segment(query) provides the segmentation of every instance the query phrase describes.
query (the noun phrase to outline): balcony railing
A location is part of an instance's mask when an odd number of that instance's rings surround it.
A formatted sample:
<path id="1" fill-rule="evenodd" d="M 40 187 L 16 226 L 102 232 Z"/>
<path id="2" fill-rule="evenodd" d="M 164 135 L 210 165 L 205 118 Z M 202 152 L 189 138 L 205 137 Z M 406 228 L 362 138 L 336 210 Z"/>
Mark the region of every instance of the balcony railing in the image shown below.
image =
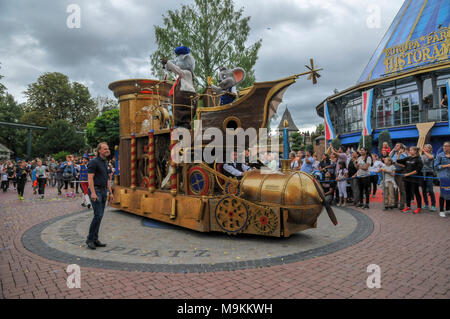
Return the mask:
<path id="1" fill-rule="evenodd" d="M 418 123 L 431 122 L 435 122 L 448 121 L 448 108 L 437 108 L 433 109 L 424 110 L 417 112 L 413 112 L 412 111 L 410 115 L 409 112 L 404 112 L 400 117 L 400 114 L 391 114 L 388 112 L 379 112 L 373 120 L 375 128 L 382 128 L 403 125 L 409 125 Z"/>

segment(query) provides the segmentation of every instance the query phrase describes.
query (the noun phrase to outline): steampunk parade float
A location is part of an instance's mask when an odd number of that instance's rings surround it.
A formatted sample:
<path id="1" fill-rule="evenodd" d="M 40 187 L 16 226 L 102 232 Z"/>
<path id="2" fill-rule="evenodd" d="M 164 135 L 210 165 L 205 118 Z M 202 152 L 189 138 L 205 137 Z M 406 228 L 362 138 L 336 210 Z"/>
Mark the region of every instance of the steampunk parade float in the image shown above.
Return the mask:
<path id="1" fill-rule="evenodd" d="M 120 103 L 120 145 L 115 147 L 119 162 L 119 175 L 115 177 L 113 207 L 134 214 L 201 232 L 224 232 L 230 234 L 240 233 L 279 237 L 288 237 L 300 231 L 317 227 L 317 220 L 324 207 L 335 226 L 338 222 L 330 206 L 325 205 L 323 189 L 313 176 L 303 172 L 290 170 L 289 160 L 284 159 L 281 171 L 265 173 L 260 169 L 254 169 L 248 172 L 239 180 L 225 174 L 222 163 L 190 162 L 177 163 L 171 159 L 171 150 L 178 141 L 171 139 L 171 133 L 175 126 L 173 115 L 178 106 L 170 95 L 174 85 L 167 81 L 140 79 L 115 81 L 108 86 Z M 254 83 L 252 87 L 237 92 L 235 101 L 221 106 L 219 101 L 222 94 L 214 95 L 211 85 L 201 94 L 191 97 L 191 104 L 182 106 L 191 109 L 191 120 L 201 120 L 202 132 L 211 127 L 220 129 L 224 136 L 231 134 L 229 129 L 267 128 L 270 119 L 275 114 L 285 92 L 300 76 L 308 75 L 315 85 L 318 75 L 311 58 L 311 66 L 307 72 L 275 81 Z M 184 147 L 180 153 L 193 155 L 194 149 L 192 140 L 191 147 Z M 228 151 L 224 146 L 215 150 L 224 154 Z M 196 108 L 192 106 L 202 100 L 203 105 Z M 202 149 L 209 146 L 203 141 Z"/>

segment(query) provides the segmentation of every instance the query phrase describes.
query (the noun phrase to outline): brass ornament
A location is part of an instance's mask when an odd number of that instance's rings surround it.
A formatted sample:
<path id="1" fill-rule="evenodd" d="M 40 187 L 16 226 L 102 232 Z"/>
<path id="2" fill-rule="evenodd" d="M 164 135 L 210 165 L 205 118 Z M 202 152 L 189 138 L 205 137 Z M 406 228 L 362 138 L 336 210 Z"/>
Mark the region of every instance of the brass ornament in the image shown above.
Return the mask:
<path id="1" fill-rule="evenodd" d="M 269 235 L 273 234 L 276 230 L 278 226 L 278 219 L 275 213 L 271 209 L 267 209 L 254 207 L 250 209 L 250 224 L 252 224 L 261 235 Z"/>
<path id="2" fill-rule="evenodd" d="M 220 228 L 225 232 L 232 234 L 236 234 L 241 232 L 245 230 L 248 224 L 248 218 L 249 216 L 247 206 L 238 198 L 228 196 L 220 200 L 215 209 L 215 215 L 216 221 Z"/>

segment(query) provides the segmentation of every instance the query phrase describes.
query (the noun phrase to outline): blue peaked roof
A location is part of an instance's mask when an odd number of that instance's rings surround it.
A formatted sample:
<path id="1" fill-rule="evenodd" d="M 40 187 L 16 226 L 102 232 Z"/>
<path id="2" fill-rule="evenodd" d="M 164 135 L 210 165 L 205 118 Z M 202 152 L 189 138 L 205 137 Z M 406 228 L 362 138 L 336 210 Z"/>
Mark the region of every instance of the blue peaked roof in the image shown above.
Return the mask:
<path id="1" fill-rule="evenodd" d="M 434 63 L 449 62 L 450 32 L 450 0 L 406 0 L 403 4 L 386 33 L 382 39 L 358 81 L 359 83 L 380 78 L 393 73 L 409 70 Z"/>

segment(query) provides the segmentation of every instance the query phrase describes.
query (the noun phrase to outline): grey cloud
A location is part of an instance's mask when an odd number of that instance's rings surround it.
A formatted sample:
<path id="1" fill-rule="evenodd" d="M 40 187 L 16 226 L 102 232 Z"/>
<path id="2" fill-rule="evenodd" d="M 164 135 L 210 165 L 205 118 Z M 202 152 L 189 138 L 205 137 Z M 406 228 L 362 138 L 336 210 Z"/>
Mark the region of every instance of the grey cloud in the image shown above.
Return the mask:
<path id="1" fill-rule="evenodd" d="M 162 16 L 167 10 L 181 8 L 181 2 L 176 0 L 93 1 L 85 0 L 40 1 L 24 0 L 20 1 L 0 1 L 0 35 L 2 42 L 0 49 L 1 74 L 5 76 L 3 82 L 16 99 L 23 101 L 22 91 L 42 73 L 58 71 L 67 74 L 72 81 L 79 81 L 88 85 L 92 95 L 113 95 L 106 87 L 111 82 L 127 78 L 151 77 L 149 55 L 156 49 L 153 26 L 162 24 Z M 279 109 L 280 116 L 287 103 L 295 121 L 300 128 L 318 124 L 322 120 L 315 114 L 315 106 L 332 93 L 334 88 L 341 90 L 354 85 L 403 1 L 381 0 L 377 2 L 383 10 L 381 29 L 368 29 L 365 24 L 367 6 L 375 2 L 371 0 L 354 1 L 342 0 L 313 1 L 293 0 L 265 1 L 235 0 L 235 8 L 244 7 L 244 16 L 251 16 L 249 44 L 262 37 L 263 43 L 255 69 L 257 81 L 268 81 L 304 71 L 310 57 L 314 58 L 317 65 L 324 68 L 318 85 L 314 86 L 303 77 L 286 92 L 283 105 Z M 66 27 L 67 7 L 72 2 L 81 6 L 81 29 L 70 29 Z M 194 1 L 182 1 L 187 5 Z"/>

